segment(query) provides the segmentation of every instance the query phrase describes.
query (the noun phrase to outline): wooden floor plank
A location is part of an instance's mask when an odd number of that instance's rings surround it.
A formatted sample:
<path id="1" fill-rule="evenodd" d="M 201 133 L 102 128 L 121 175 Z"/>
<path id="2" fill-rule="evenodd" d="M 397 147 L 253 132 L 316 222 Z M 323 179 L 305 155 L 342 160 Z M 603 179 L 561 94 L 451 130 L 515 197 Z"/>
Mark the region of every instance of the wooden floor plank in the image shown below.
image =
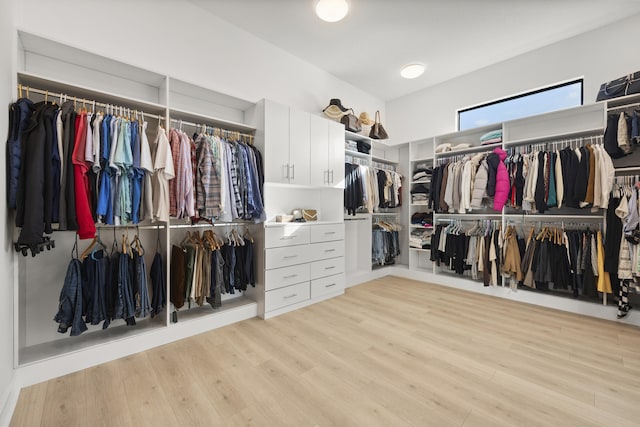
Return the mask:
<path id="1" fill-rule="evenodd" d="M 465 426 L 558 425 L 595 426 L 636 426 L 640 411 L 640 328 L 401 278 L 385 277 L 347 290 L 345 295 L 267 320 L 251 319 L 24 389 L 20 395 L 11 426 L 137 425 L 324 426 L 365 425 Z"/>

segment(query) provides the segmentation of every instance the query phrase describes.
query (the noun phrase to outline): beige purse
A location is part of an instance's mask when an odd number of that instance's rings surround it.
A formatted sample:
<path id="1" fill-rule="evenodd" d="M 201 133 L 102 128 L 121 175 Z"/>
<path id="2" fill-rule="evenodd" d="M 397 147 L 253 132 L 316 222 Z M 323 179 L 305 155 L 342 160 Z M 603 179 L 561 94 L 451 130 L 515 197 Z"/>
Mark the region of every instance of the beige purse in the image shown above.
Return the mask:
<path id="1" fill-rule="evenodd" d="M 317 212 L 316 210 L 308 209 L 303 209 L 302 214 L 303 212 L 303 219 L 306 221 L 317 221 Z"/>

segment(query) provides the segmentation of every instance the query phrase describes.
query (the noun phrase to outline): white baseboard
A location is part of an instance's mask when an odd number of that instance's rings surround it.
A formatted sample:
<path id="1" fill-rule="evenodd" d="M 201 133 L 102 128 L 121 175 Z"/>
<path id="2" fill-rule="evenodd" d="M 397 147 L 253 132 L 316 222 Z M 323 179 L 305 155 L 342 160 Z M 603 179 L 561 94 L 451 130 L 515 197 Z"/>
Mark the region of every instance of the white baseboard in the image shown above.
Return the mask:
<path id="1" fill-rule="evenodd" d="M 640 326 L 640 311 L 631 311 L 624 319 L 617 319 L 617 308 L 611 305 L 607 306 L 593 302 L 579 300 L 537 292 L 522 290 L 513 290 L 507 286 L 487 287 L 478 282 L 462 277 L 456 277 L 451 275 L 435 274 L 427 272 L 416 271 L 391 266 L 385 269 L 385 275 L 391 275 L 454 288 L 472 292 L 540 306 L 617 322 L 631 325 Z"/>
<path id="2" fill-rule="evenodd" d="M 9 385 L 6 390 L 5 389 L 0 397 L 0 409 L 0 427 L 6 427 L 10 424 L 12 417 L 14 411 L 17 403 L 20 391 L 20 388 L 16 379 L 15 373 Z"/>

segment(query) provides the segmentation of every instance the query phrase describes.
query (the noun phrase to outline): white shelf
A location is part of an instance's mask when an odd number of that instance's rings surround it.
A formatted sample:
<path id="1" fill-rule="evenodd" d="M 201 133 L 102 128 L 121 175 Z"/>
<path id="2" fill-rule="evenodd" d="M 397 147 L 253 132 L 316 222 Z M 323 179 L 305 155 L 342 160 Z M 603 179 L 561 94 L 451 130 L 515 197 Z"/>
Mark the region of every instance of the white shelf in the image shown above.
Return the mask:
<path id="1" fill-rule="evenodd" d="M 536 144 L 547 142 L 552 142 L 564 139 L 568 139 L 589 136 L 593 136 L 594 133 L 601 137 L 604 132 L 604 128 L 599 127 L 597 128 L 592 128 L 581 131 L 572 132 L 568 133 L 552 134 L 530 138 L 525 138 L 516 140 L 506 141 L 502 142 L 504 147 L 511 147 L 523 145 Z"/>
<path id="2" fill-rule="evenodd" d="M 371 155 L 369 154 L 363 153 L 356 151 L 350 150 L 345 148 L 345 154 L 346 156 L 350 156 L 368 159 L 371 159 Z"/>
<path id="3" fill-rule="evenodd" d="M 384 158 L 372 155 L 371 157 L 372 161 L 394 165 L 398 165 L 398 162 Z"/>
<path id="4" fill-rule="evenodd" d="M 159 115 L 164 116 L 166 112 L 166 106 L 164 105 L 96 89 L 46 77 L 28 72 L 18 72 L 18 83 L 28 87 L 66 94 L 69 100 L 73 100 L 77 98 L 78 105 L 82 105 L 83 100 L 89 101 L 93 101 L 125 107 Z M 26 87 L 22 89 L 26 93 Z M 86 106 L 91 107 L 90 102 Z M 53 96 L 51 100 L 56 100 Z"/>
<path id="5" fill-rule="evenodd" d="M 420 248 L 409 247 L 410 250 L 418 252 L 429 252 L 432 250 L 428 249 L 424 249 Z"/>
<path id="6" fill-rule="evenodd" d="M 419 158 L 411 160 L 412 163 L 424 162 L 429 161 L 433 161 L 434 159 L 434 157 L 425 157 L 423 158 Z"/>
<path id="7" fill-rule="evenodd" d="M 410 227 L 416 229 L 421 229 L 428 230 L 433 229 L 433 226 L 431 226 L 427 227 L 415 224 L 411 224 Z"/>
<path id="8" fill-rule="evenodd" d="M 476 146 L 472 146 L 468 148 L 457 150 L 448 151 L 440 153 L 435 153 L 435 159 L 452 157 L 457 156 L 461 156 L 466 154 L 482 152 L 491 152 L 494 148 L 498 147 L 498 148 L 502 147 L 502 143 L 495 143 L 493 144 L 482 145 Z"/>
<path id="9" fill-rule="evenodd" d="M 412 203 L 409 205 L 414 206 L 427 206 L 428 208 L 428 203 Z"/>
<path id="10" fill-rule="evenodd" d="M 169 114 L 171 120 L 181 120 L 198 124 L 202 124 L 210 126 L 223 128 L 224 130 L 237 131 L 248 133 L 255 133 L 255 128 L 244 124 L 202 114 L 192 112 L 184 110 L 171 108 Z"/>
<path id="11" fill-rule="evenodd" d="M 345 139 L 349 140 L 362 141 L 370 142 L 371 144 L 372 139 L 365 135 L 360 134 L 345 130 Z"/>
<path id="12" fill-rule="evenodd" d="M 419 180 L 415 181 L 410 181 L 410 184 L 422 184 L 431 183 L 431 180 Z"/>

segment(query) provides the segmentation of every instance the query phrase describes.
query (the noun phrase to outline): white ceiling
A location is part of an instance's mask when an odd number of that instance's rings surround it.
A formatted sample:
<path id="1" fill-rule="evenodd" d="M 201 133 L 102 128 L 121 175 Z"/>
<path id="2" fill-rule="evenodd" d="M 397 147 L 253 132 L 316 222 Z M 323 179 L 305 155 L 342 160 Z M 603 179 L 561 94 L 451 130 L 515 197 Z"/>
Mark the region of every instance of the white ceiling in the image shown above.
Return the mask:
<path id="1" fill-rule="evenodd" d="M 338 23 L 326 23 L 317 18 L 314 12 L 315 0 L 190 0 L 204 9 L 365 91 L 387 101 L 473 71 L 640 12 L 640 1 L 634 0 L 349 0 L 350 10 L 346 18 Z M 400 78 L 399 71 L 403 65 L 416 61 L 425 63 L 428 70 L 420 77 L 411 81 Z M 634 41 L 621 41 L 628 49 Z M 600 55 L 594 51 L 594 61 Z M 613 46 L 614 51 L 625 52 Z"/>

